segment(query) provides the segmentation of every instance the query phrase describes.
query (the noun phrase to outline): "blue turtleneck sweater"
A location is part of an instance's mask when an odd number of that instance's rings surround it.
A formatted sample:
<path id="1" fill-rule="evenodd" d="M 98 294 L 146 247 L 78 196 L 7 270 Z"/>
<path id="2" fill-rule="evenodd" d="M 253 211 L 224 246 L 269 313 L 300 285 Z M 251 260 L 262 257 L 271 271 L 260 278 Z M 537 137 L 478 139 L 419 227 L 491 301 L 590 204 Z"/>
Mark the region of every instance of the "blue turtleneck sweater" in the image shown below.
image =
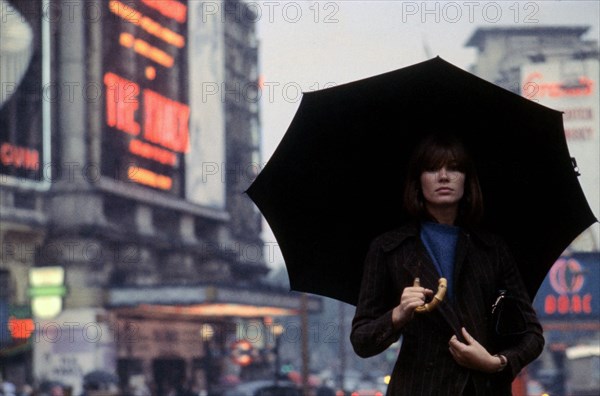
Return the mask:
<path id="1" fill-rule="evenodd" d="M 455 261 L 456 246 L 460 229 L 459 227 L 431 222 L 423 222 L 421 226 L 420 236 L 440 276 L 446 278 L 448 283 L 447 288 L 447 293 L 450 299 L 453 299 L 453 280 Z"/>

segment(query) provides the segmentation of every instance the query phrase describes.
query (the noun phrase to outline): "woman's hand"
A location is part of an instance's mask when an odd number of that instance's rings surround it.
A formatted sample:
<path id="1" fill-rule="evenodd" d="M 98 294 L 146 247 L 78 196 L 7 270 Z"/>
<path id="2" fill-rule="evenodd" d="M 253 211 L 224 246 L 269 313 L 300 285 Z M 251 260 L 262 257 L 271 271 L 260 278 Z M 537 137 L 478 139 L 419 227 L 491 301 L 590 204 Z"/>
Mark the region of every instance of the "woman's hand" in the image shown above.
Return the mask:
<path id="1" fill-rule="evenodd" d="M 494 373 L 504 367 L 500 358 L 492 355 L 468 333 L 464 327 L 462 329 L 463 336 L 467 343 L 460 342 L 455 335 L 449 340 L 449 349 L 455 361 L 460 365 L 467 368 L 489 373 Z"/>
<path id="2" fill-rule="evenodd" d="M 415 309 L 425 303 L 427 297 L 431 297 L 433 294 L 432 290 L 418 286 L 411 286 L 404 289 L 401 298 L 400 304 L 393 309 L 392 314 L 392 320 L 394 328 L 398 329 L 402 327 L 412 319 Z"/>

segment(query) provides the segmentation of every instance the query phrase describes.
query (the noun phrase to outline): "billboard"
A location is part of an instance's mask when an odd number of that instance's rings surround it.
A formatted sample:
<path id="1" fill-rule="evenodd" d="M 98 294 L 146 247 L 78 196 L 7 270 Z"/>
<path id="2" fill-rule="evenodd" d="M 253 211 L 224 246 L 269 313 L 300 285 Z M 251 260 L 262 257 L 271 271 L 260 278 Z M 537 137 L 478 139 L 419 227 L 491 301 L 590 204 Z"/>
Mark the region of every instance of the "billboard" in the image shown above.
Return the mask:
<path id="1" fill-rule="evenodd" d="M 575 158 L 581 174 L 579 180 L 589 204 L 596 217 L 600 217 L 600 142 L 600 95 L 598 89 L 599 63 L 597 57 L 588 59 L 568 59 L 557 61 L 524 65 L 521 70 L 521 87 L 523 96 L 546 106 L 563 112 L 563 119 L 566 138 L 571 156 Z M 581 238 L 572 245 L 578 250 L 598 250 L 600 244 L 599 237 L 600 228 L 597 222 L 592 228 L 593 234 L 585 241 Z"/>
<path id="2" fill-rule="evenodd" d="M 47 9 L 48 1 L 0 0 L 0 87 L 0 184 L 28 186 L 35 188 L 48 188 L 50 179 L 50 139 L 49 118 L 50 104 L 56 88 L 49 84 L 49 19 L 43 16 L 43 10 Z"/>
<path id="3" fill-rule="evenodd" d="M 188 21 L 187 2 L 183 0 L 143 0 L 129 1 L 109 0 L 102 3 L 104 15 L 110 15 L 103 20 L 102 33 L 104 105 L 103 110 L 102 155 L 102 174 L 124 182 L 133 183 L 182 197 L 184 193 L 185 155 L 189 150 L 189 125 L 190 111 L 187 92 L 187 25 Z"/>
<path id="4" fill-rule="evenodd" d="M 598 286 L 600 282 L 600 253 L 585 252 L 587 253 L 575 253 L 568 257 L 562 257 L 556 261 L 546 277 L 539 290 L 534 301 L 534 306 L 540 319 L 553 320 L 590 320 L 597 321 L 600 317 L 600 290 Z"/>

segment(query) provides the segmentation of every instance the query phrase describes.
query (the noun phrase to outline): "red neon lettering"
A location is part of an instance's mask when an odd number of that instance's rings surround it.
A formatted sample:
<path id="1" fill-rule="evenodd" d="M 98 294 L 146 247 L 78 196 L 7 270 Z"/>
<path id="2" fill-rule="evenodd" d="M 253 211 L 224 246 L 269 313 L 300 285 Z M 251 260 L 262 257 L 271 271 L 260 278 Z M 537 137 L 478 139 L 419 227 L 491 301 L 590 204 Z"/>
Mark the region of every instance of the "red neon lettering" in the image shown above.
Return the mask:
<path id="1" fill-rule="evenodd" d="M 124 4 L 117 0 L 109 0 L 109 10 L 124 20 L 140 27 L 150 34 L 155 36 L 163 40 L 167 43 L 175 46 L 181 48 L 185 45 L 185 41 L 184 37 L 173 31 L 161 25 L 157 22 L 150 18 L 142 15 L 139 11 Z"/>
<path id="2" fill-rule="evenodd" d="M 140 126 L 135 120 L 135 114 L 139 107 L 138 97 L 140 89 L 139 85 L 126 79 L 120 77 L 113 73 L 109 72 L 104 75 L 104 81 L 106 88 L 106 121 L 108 125 L 128 134 L 136 136 L 140 133 Z"/>
<path id="3" fill-rule="evenodd" d="M 568 296 L 564 295 L 560 295 L 558 299 L 558 311 L 560 314 L 564 314 L 568 313 L 569 309 L 569 300 Z"/>
<path id="4" fill-rule="evenodd" d="M 543 75 L 538 72 L 534 72 L 527 76 L 525 80 L 527 89 L 533 89 L 533 95 L 527 95 L 527 97 L 531 99 L 544 97 L 583 96 L 588 96 L 592 94 L 594 85 L 594 81 L 585 76 L 582 76 L 577 79 L 577 86 L 570 87 L 558 82 L 537 82 L 534 80 L 543 80 Z"/>
<path id="5" fill-rule="evenodd" d="M 557 308 L 556 305 L 556 299 L 555 297 L 551 295 L 547 295 L 545 299 L 544 310 L 546 314 L 553 314 L 555 313 Z"/>
<path id="6" fill-rule="evenodd" d="M 190 113 L 189 107 L 179 102 L 174 101 L 163 96 L 153 91 L 146 89 L 144 92 L 144 113 L 145 117 L 144 126 L 144 138 L 153 143 L 177 152 L 187 152 L 189 147 L 189 129 L 188 125 Z"/>
<path id="7" fill-rule="evenodd" d="M 132 166 L 128 168 L 128 177 L 129 179 L 138 183 L 163 190 L 170 190 L 172 187 L 172 178 L 168 176 L 159 174 L 143 168 Z"/>
<path id="8" fill-rule="evenodd" d="M 4 166 L 12 166 L 16 168 L 24 168 L 22 169 L 37 171 L 39 168 L 39 154 L 38 150 L 13 145 L 9 143 L 3 143 L 0 147 L 0 160 Z"/>
<path id="9" fill-rule="evenodd" d="M 582 311 L 582 304 L 581 297 L 578 295 L 573 295 L 571 301 L 571 312 L 576 313 L 581 313 Z"/>
<path id="10" fill-rule="evenodd" d="M 134 36 L 130 33 L 122 32 L 119 37 L 119 44 L 127 48 L 132 48 L 137 53 L 165 67 L 169 68 L 173 66 L 174 62 L 174 58 L 164 51 L 163 51 L 158 48 L 151 45 L 147 42 Z"/>
<path id="11" fill-rule="evenodd" d="M 141 0 L 145 5 L 158 11 L 163 15 L 167 17 L 175 20 L 180 23 L 184 23 L 187 18 L 187 7 L 186 5 L 175 0 Z"/>
<path id="12" fill-rule="evenodd" d="M 561 295 L 557 297 L 552 295 L 546 295 L 544 302 L 544 312 L 549 315 L 555 314 L 557 313 L 563 315 L 570 313 L 577 314 L 592 314 L 592 295 L 588 293 L 582 296 L 575 294 L 570 297 L 567 295 Z"/>
<path id="13" fill-rule="evenodd" d="M 171 152 L 149 144 L 143 142 L 137 139 L 132 139 L 129 144 L 129 151 L 133 154 L 158 162 L 167 165 L 174 167 L 177 163 L 177 155 Z"/>
<path id="14" fill-rule="evenodd" d="M 591 314 L 592 312 L 592 295 L 588 293 L 583 296 L 582 307 L 583 305 L 583 312 L 587 314 Z"/>

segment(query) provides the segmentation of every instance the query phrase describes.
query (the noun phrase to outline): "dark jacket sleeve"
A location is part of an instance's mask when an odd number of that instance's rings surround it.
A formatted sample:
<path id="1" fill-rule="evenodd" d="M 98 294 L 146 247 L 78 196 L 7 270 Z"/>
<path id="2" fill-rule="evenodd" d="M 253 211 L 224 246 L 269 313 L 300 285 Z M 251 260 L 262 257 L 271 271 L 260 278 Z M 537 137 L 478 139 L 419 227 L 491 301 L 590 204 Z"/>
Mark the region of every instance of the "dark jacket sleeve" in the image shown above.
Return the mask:
<path id="1" fill-rule="evenodd" d="M 518 298 L 523 311 L 527 327 L 525 334 L 518 339 L 514 344 L 501 350 L 499 353 L 507 357 L 508 363 L 505 375 L 509 375 L 513 378 L 527 365 L 537 358 L 543 351 L 544 343 L 543 330 L 532 304 L 517 266 L 508 249 L 507 245 L 502 242 L 498 242 L 498 252 L 501 272 L 503 275 L 503 285 L 509 292 L 513 296 Z"/>
<path id="2" fill-rule="evenodd" d="M 384 258 L 383 252 L 377 239 L 371 245 L 366 258 L 360 293 L 356 311 L 352 324 L 350 339 L 356 354 L 362 357 L 369 357 L 380 353 L 400 338 L 400 332 L 392 327 L 392 310 L 400 301 L 400 296 L 396 295 L 395 289 Z"/>

